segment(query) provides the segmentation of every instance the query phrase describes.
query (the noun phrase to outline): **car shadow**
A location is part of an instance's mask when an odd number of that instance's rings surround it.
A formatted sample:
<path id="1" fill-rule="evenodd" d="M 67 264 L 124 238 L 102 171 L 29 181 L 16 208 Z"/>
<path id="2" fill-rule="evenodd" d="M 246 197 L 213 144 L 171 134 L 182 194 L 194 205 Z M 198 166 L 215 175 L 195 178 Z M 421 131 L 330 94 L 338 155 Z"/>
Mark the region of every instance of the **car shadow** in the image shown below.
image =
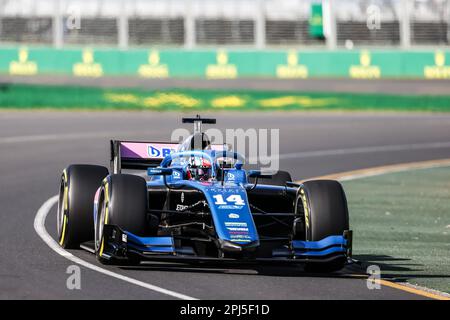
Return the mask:
<path id="1" fill-rule="evenodd" d="M 136 266 L 122 266 L 118 268 L 123 270 L 146 271 L 158 271 L 169 272 L 213 274 L 257 276 L 286 277 L 310 277 L 333 278 L 365 278 L 363 274 L 354 273 L 353 270 L 347 268 L 347 267 L 340 271 L 332 273 L 316 273 L 306 272 L 301 265 L 282 266 L 272 265 L 239 265 L 207 264 L 183 264 L 173 263 L 169 264 L 165 263 L 152 263 L 146 262 Z"/>
<path id="2" fill-rule="evenodd" d="M 348 264 L 345 268 L 340 271 L 331 273 L 316 273 L 306 272 L 301 265 L 282 266 L 272 265 L 241 265 L 209 263 L 184 264 L 180 263 L 145 262 L 135 266 L 122 266 L 118 268 L 125 270 L 144 271 L 158 271 L 169 272 L 190 273 L 235 275 L 258 276 L 281 277 L 307 277 L 330 278 L 341 278 L 364 279 L 368 277 L 366 271 L 369 266 L 375 265 L 380 267 L 382 278 L 397 282 L 406 282 L 410 279 L 429 278 L 436 278 L 449 279 L 450 275 L 446 274 L 439 274 L 429 275 L 421 273 L 424 269 L 422 264 L 412 263 L 412 259 L 385 255 L 377 255 L 363 254 L 354 256 L 353 263 Z"/>
<path id="3" fill-rule="evenodd" d="M 383 278 L 397 282 L 407 282 L 411 279 L 450 279 L 450 274 L 424 274 L 425 269 L 423 264 L 413 263 L 411 258 L 394 257 L 387 255 L 380 255 L 362 254 L 354 256 L 355 262 L 352 266 L 359 268 L 361 273 L 366 273 L 368 267 L 373 266 L 379 266 Z"/>

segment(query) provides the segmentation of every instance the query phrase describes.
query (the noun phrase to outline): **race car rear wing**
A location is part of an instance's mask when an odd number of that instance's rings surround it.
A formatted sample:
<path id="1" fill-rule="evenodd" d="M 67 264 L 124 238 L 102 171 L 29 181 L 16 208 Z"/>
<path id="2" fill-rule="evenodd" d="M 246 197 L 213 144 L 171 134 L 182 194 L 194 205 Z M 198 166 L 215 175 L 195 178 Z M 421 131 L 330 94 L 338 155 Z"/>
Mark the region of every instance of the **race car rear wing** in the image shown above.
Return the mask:
<path id="1" fill-rule="evenodd" d="M 162 142 L 125 141 L 111 140 L 111 155 L 110 159 L 111 163 L 110 165 L 112 173 L 120 173 L 122 169 L 146 170 L 150 167 L 158 167 L 165 157 L 178 150 L 179 143 Z M 224 151 L 224 145 L 212 145 L 212 149 L 218 151 Z"/>
<path id="2" fill-rule="evenodd" d="M 120 173 L 122 169 L 127 169 L 146 170 L 150 167 L 157 167 L 165 157 L 171 153 L 176 151 L 179 145 L 178 143 L 153 142 L 131 141 L 127 141 L 111 140 L 111 171 L 114 173 Z"/>

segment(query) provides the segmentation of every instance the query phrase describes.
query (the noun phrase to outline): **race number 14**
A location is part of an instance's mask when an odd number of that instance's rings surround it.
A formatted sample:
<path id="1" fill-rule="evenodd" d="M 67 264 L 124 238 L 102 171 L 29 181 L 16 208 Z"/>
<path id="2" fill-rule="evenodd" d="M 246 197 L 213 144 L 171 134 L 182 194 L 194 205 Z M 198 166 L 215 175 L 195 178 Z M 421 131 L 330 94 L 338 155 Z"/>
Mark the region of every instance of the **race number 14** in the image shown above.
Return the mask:
<path id="1" fill-rule="evenodd" d="M 214 195 L 213 197 L 215 200 L 215 205 L 226 205 L 231 204 L 238 205 L 242 206 L 245 205 L 245 201 L 243 200 L 242 196 L 238 194 L 236 195 L 231 195 L 229 196 L 224 200 L 223 196 L 219 194 L 220 195 Z"/>

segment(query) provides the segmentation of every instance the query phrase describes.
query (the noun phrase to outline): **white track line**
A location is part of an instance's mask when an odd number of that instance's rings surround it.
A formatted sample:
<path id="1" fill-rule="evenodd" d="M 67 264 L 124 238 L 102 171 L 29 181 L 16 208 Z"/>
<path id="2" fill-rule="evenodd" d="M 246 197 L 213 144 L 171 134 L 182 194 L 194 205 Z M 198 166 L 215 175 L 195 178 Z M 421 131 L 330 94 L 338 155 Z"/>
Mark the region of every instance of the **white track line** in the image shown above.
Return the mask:
<path id="1" fill-rule="evenodd" d="M 446 148 L 450 148 L 450 142 L 446 141 L 442 142 L 434 142 L 410 144 L 388 145 L 364 147 L 347 148 L 309 151 L 272 155 L 267 157 L 251 158 L 249 160 L 250 162 L 261 161 L 266 162 L 277 158 L 281 160 L 288 159 L 294 159 L 329 156 L 335 156 L 353 154 L 361 154 L 381 152 L 392 152 L 399 151 L 420 150 L 435 149 Z"/>
<path id="2" fill-rule="evenodd" d="M 56 195 L 46 201 L 38 210 L 34 222 L 34 228 L 37 233 L 48 246 L 58 254 L 71 261 L 92 270 L 103 274 L 147 289 L 183 300 L 197 300 L 197 299 L 189 296 L 166 289 L 153 285 L 107 270 L 85 261 L 77 257 L 60 247 L 58 243 L 51 237 L 45 228 L 45 220 L 51 209 L 58 201 L 58 196 Z"/>
<path id="3" fill-rule="evenodd" d="M 251 157 L 247 160 L 251 163 L 254 163 L 260 161 L 266 162 L 275 159 L 283 160 L 286 159 L 295 159 L 316 157 L 345 155 L 352 154 L 360 154 L 380 152 L 386 152 L 416 150 L 437 149 L 444 148 L 450 148 L 450 141 L 443 141 L 439 142 L 433 142 L 410 144 L 384 145 L 365 147 L 361 147 L 321 150 L 306 151 L 300 152 L 269 155 L 271 156 Z M 71 133 L 63 134 L 41 135 L 11 136 L 13 137 L 0 137 L 0 144 L 10 144 L 34 142 L 72 140 L 92 138 L 102 138 L 117 135 L 117 132 L 111 132 L 104 131 L 100 132 Z M 142 135 L 142 131 L 121 132 L 122 135 L 131 136 L 139 134 Z M 147 130 L 146 134 L 150 134 Z"/>
<path id="4" fill-rule="evenodd" d="M 0 138 L 0 144 L 11 144 L 31 142 L 53 141 L 68 140 L 74 139 L 74 140 L 78 139 L 82 139 L 99 137 L 104 138 L 102 137 L 107 137 L 114 136 L 115 133 L 109 132 L 90 132 L 86 133 L 74 133 L 62 134 L 40 135 L 32 135 L 20 136 L 6 137 Z"/>
<path id="5" fill-rule="evenodd" d="M 342 182 L 355 180 L 372 177 L 393 173 L 398 173 L 415 170 L 428 169 L 446 167 L 450 166 L 450 161 L 446 161 L 442 163 L 430 164 L 425 163 L 422 165 L 411 165 L 410 167 L 406 166 L 402 168 L 401 167 L 384 170 L 377 170 L 375 167 L 373 171 L 368 171 L 365 173 L 345 175 L 337 179 Z"/>
<path id="6" fill-rule="evenodd" d="M 0 137 L 0 144 L 11 144 L 22 143 L 39 142 L 56 141 L 73 140 L 95 138 L 108 138 L 120 135 L 128 137 L 128 136 L 143 135 L 150 135 L 157 132 L 154 130 L 147 130 L 143 131 L 141 130 L 139 131 L 110 131 L 88 132 L 62 133 L 38 135 L 10 136 L 12 137 Z"/>

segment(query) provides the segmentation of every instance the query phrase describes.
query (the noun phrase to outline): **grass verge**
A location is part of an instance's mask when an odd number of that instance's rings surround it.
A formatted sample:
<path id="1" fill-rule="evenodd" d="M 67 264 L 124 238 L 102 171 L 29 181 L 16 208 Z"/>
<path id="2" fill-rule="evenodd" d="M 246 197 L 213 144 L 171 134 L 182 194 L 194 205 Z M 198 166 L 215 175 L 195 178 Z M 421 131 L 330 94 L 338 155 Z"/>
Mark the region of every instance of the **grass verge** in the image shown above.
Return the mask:
<path id="1" fill-rule="evenodd" d="M 427 111 L 450 112 L 450 96 L 416 96 L 373 94 L 328 93 L 259 91 L 243 90 L 184 90 L 178 89 L 162 90 L 128 89 L 110 89 L 62 86 L 3 84 L 0 88 L 0 108 L 5 109 L 105 109 L 136 110 L 259 110 L 332 110 L 403 111 Z"/>
<path id="2" fill-rule="evenodd" d="M 354 230 L 354 254 L 356 259 L 363 261 L 365 265 L 378 265 L 384 277 L 390 277 L 413 284 L 445 292 L 450 293 L 450 166 L 441 168 L 423 169 L 389 174 L 343 182 L 348 198 L 352 229 Z"/>

